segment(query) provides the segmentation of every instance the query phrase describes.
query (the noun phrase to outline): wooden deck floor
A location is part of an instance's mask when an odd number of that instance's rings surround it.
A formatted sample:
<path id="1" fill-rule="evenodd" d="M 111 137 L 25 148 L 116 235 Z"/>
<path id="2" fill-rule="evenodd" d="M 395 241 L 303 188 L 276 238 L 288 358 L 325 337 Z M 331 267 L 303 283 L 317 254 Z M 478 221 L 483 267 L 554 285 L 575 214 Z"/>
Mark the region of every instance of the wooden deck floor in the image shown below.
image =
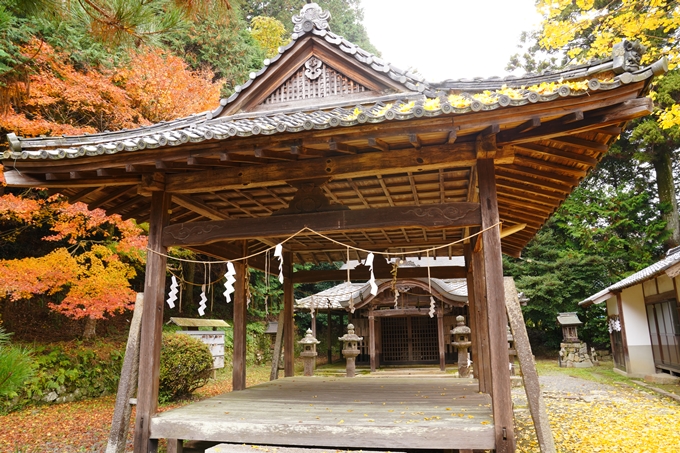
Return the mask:
<path id="1" fill-rule="evenodd" d="M 315 447 L 394 450 L 405 449 L 494 449 L 494 434 L 490 395 L 478 393 L 476 382 L 469 379 L 444 378 L 418 376 L 373 378 L 298 377 L 281 379 L 252 387 L 242 391 L 229 393 L 159 414 L 151 420 L 151 438 L 158 438 Z"/>

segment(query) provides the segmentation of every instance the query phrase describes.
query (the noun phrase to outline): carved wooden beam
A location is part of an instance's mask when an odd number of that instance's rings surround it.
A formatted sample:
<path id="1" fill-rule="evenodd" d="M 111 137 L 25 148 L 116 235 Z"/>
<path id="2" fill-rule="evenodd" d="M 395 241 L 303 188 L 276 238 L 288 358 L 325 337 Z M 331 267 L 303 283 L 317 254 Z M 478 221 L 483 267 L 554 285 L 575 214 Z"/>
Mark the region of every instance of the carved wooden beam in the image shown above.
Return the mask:
<path id="1" fill-rule="evenodd" d="M 356 178 L 374 176 L 379 173 L 386 174 L 435 170 L 442 167 L 451 168 L 469 167 L 476 164 L 475 144 L 471 143 L 457 143 L 452 145 L 424 146 L 419 152 L 412 149 L 394 150 L 387 153 L 377 152 L 307 160 L 303 166 L 296 162 L 277 163 L 241 168 L 229 168 L 184 174 L 174 174 L 166 176 L 166 190 L 173 193 L 188 193 L 262 187 L 285 183 L 291 181 L 325 177 L 340 178 Z M 512 149 L 497 151 L 496 164 L 508 164 L 513 162 L 514 156 Z"/>
<path id="2" fill-rule="evenodd" d="M 163 243 L 168 246 L 181 246 L 208 244 L 216 241 L 287 236 L 295 233 L 306 227 L 322 233 L 342 231 L 381 229 L 393 227 L 411 227 L 434 228 L 471 226 L 480 224 L 479 203 L 450 203 L 420 206 L 396 207 L 366 210 L 338 211 L 245 219 L 199 222 L 172 225 L 165 228 Z"/>

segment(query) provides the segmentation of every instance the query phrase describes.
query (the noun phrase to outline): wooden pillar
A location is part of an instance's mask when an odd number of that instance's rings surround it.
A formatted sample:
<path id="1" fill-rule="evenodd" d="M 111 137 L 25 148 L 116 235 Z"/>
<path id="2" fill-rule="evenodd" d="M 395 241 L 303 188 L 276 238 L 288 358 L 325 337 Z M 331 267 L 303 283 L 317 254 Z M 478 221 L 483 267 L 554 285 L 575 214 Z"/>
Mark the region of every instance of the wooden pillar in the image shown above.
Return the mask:
<path id="1" fill-rule="evenodd" d="M 496 225 L 482 234 L 486 292 L 487 312 L 492 386 L 491 391 L 497 453 L 515 452 L 515 444 L 510 379 L 508 364 L 508 349 L 506 332 L 507 320 L 505 303 L 500 233 L 500 226 Z M 494 159 L 478 159 L 477 164 L 479 183 L 479 194 L 482 218 L 482 230 L 498 223 L 499 219 L 495 178 Z"/>
<path id="2" fill-rule="evenodd" d="M 144 296 L 144 305 L 140 341 L 140 356 L 136 414 L 134 436 L 134 453 L 156 452 L 157 446 L 157 440 L 150 439 L 150 419 L 157 413 L 160 358 L 162 335 L 166 266 L 167 260 L 165 256 L 167 249 L 162 244 L 162 233 L 169 220 L 170 196 L 164 192 L 153 192 L 151 199 L 147 260 L 145 277 Z"/>
<path id="3" fill-rule="evenodd" d="M 317 319 L 318 311 L 314 306 L 312 309 L 312 313 L 313 317 L 311 325 L 312 334 L 314 338 L 317 338 Z"/>
<path id="4" fill-rule="evenodd" d="M 478 337 L 479 333 L 477 326 L 477 314 L 476 309 L 477 305 L 475 301 L 474 284 L 472 261 L 472 251 L 471 244 L 464 244 L 465 265 L 467 272 L 467 276 L 468 310 L 468 325 L 471 330 L 471 359 L 473 363 L 473 376 L 479 381 L 480 377 L 477 363 L 481 365 L 479 355 L 479 341 Z"/>
<path id="5" fill-rule="evenodd" d="M 288 251 L 283 251 L 284 295 L 284 377 L 290 377 L 294 376 L 294 361 L 295 357 L 294 350 L 294 332 L 293 309 L 294 298 L 292 276 L 292 253 Z"/>
<path id="6" fill-rule="evenodd" d="M 372 304 L 369 308 L 369 313 L 368 317 L 369 321 L 369 332 L 370 340 L 369 344 L 370 366 L 371 372 L 376 372 L 376 350 L 375 346 L 376 342 L 376 336 L 374 310 Z"/>
<path id="7" fill-rule="evenodd" d="M 331 315 L 331 311 L 330 304 L 327 311 L 327 325 L 328 329 L 327 336 L 327 341 L 328 345 L 327 350 L 327 362 L 328 364 L 332 364 L 332 333 L 331 322 L 332 318 Z"/>
<path id="8" fill-rule="evenodd" d="M 439 355 L 439 359 L 440 371 L 446 371 L 445 352 L 445 345 L 443 311 L 443 306 L 442 309 L 437 310 L 436 317 L 437 315 L 438 339 Z"/>
<path id="9" fill-rule="evenodd" d="M 243 262 L 234 262 L 234 266 L 236 271 L 236 281 L 234 285 L 233 328 L 233 354 L 232 385 L 234 391 L 244 390 L 246 387 L 246 347 L 247 343 L 246 324 L 247 305 L 246 294 L 248 282 L 246 280 L 247 263 Z M 242 248 L 242 256 L 247 256 L 247 241 L 243 241 Z"/>
<path id="10" fill-rule="evenodd" d="M 281 355 L 283 339 L 284 316 L 285 314 L 283 310 L 279 314 L 277 327 L 277 331 L 275 341 L 273 354 L 272 363 L 270 374 L 270 381 L 278 379 L 279 362 Z"/>
<path id="11" fill-rule="evenodd" d="M 484 262 L 482 249 L 474 247 L 471 258 L 472 264 L 473 288 L 475 303 L 475 310 L 474 314 L 476 335 L 473 329 L 472 334 L 476 338 L 478 346 L 477 349 L 478 355 L 477 362 L 474 366 L 478 374 L 479 385 L 480 387 L 479 391 L 486 393 L 491 393 L 491 365 L 489 341 L 489 327 L 487 309 L 487 300 L 486 279 Z"/>
<path id="12" fill-rule="evenodd" d="M 629 352 L 627 338 L 626 328 L 623 310 L 621 291 L 616 293 L 617 307 L 621 329 L 621 334 L 623 347 L 625 371 L 628 372 L 631 368 Z M 613 353 L 613 347 L 612 350 Z"/>

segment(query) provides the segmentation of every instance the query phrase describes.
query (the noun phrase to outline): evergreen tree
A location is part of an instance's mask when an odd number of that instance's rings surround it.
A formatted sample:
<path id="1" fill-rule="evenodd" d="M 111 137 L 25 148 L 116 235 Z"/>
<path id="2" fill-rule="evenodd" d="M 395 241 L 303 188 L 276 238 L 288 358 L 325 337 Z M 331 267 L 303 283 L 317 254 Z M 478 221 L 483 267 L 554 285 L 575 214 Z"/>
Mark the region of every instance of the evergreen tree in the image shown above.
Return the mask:
<path id="1" fill-rule="evenodd" d="M 329 25 L 332 31 L 364 49 L 377 55 L 381 55 L 370 41 L 363 23 L 363 10 L 361 6 L 361 0 L 320 0 L 316 2 L 321 8 L 330 12 L 331 18 Z M 248 0 L 244 3 L 243 10 L 248 19 L 260 16 L 275 17 L 291 32 L 293 28 L 292 17 L 298 15 L 306 0 L 272 0 L 264 1 Z"/>

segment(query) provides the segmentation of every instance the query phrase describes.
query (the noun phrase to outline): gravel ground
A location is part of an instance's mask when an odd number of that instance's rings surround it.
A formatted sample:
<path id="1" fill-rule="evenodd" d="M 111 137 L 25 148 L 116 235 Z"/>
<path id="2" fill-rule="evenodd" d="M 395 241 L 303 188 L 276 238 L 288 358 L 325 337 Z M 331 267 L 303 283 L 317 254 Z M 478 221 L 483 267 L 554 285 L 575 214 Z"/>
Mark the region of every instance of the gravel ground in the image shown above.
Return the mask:
<path id="1" fill-rule="evenodd" d="M 590 402 L 600 399 L 618 400 L 618 393 L 628 394 L 632 389 L 626 386 L 613 386 L 563 374 L 548 374 L 539 376 L 543 397 L 553 399 L 579 400 Z M 512 395 L 515 409 L 520 410 L 528 408 L 527 398 L 523 386 L 513 388 Z"/>

